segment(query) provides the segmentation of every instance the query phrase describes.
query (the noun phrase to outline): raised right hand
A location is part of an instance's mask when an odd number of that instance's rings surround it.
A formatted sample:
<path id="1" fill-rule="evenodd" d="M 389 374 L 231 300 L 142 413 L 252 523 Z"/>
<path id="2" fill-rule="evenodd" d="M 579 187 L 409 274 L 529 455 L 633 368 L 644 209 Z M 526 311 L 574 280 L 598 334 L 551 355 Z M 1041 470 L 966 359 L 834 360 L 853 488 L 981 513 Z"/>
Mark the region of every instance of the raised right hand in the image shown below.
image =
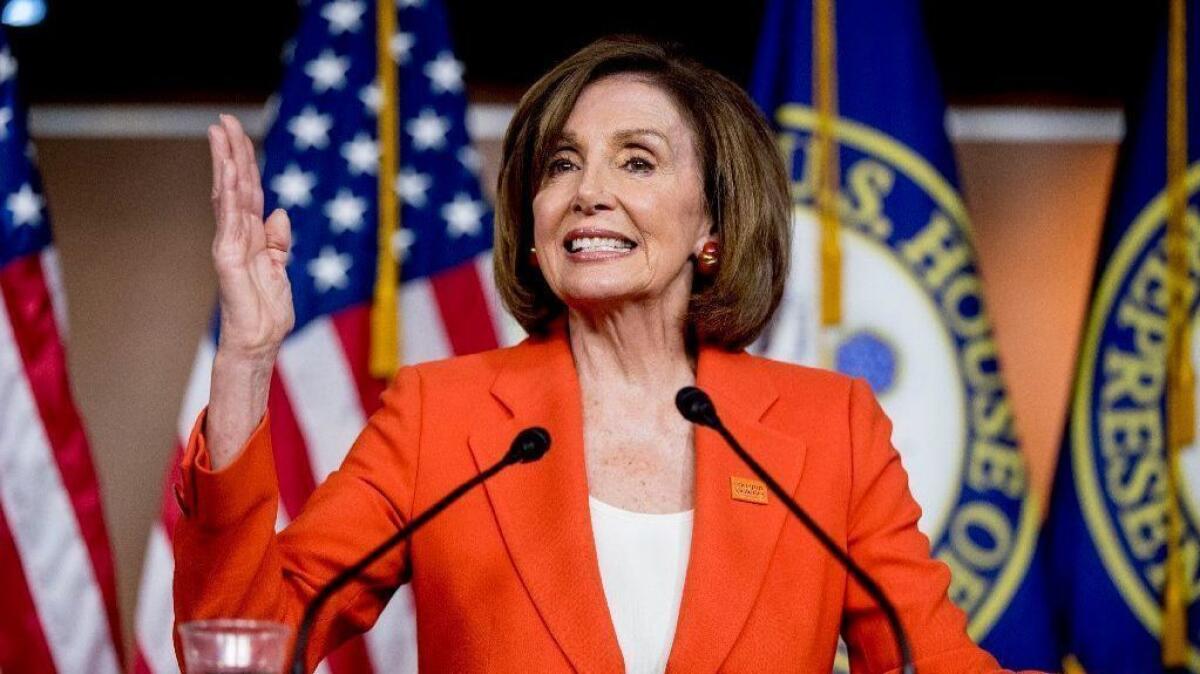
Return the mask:
<path id="1" fill-rule="evenodd" d="M 237 119 L 229 115 L 221 115 L 219 124 L 208 128 L 213 171 L 212 201 L 216 223 L 212 254 L 219 285 L 220 329 L 218 352 L 227 357 L 271 367 L 280 345 L 293 326 L 295 318 L 286 267 L 291 238 L 290 222 L 285 210 L 277 209 L 263 221 L 263 189 L 252 143 Z"/>

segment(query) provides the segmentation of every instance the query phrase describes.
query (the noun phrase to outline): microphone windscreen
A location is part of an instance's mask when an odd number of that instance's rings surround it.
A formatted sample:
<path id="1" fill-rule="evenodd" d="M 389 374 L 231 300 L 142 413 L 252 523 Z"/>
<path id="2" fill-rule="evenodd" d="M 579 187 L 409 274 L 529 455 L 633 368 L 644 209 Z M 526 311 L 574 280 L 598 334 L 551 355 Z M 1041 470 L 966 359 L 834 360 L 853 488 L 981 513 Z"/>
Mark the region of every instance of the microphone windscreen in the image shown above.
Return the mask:
<path id="1" fill-rule="evenodd" d="M 527 463 L 538 460 L 547 452 L 551 442 L 550 435 L 547 430 L 541 427 L 530 427 L 521 431 L 514 439 L 509 452 L 510 457 L 514 460 L 521 463 Z"/>
<path id="2" fill-rule="evenodd" d="M 680 389 L 675 398 L 676 406 L 684 418 L 694 423 L 715 428 L 718 424 L 715 408 L 710 398 L 703 390 L 693 386 L 688 386 Z"/>

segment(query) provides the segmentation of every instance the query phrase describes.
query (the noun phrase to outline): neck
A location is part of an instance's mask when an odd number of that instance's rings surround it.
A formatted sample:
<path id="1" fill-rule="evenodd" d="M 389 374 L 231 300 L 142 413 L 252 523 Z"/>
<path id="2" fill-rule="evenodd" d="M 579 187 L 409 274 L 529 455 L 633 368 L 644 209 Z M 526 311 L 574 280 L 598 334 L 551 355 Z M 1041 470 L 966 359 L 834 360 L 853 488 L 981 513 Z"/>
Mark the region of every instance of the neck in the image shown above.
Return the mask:
<path id="1" fill-rule="evenodd" d="M 603 311 L 570 310 L 568 314 L 569 339 L 578 374 L 583 381 L 608 381 L 619 380 L 626 384 L 641 387 L 690 383 L 694 378 L 694 359 L 688 351 L 685 335 L 684 311 L 669 311 L 658 302 L 646 304 L 627 305 Z"/>

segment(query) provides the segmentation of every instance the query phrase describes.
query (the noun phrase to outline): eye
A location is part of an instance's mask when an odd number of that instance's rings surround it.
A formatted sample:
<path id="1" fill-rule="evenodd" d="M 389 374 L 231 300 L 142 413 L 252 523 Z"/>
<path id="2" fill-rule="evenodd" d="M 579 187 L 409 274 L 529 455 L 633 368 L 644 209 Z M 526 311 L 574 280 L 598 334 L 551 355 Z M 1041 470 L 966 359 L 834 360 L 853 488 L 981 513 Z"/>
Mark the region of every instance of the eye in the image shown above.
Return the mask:
<path id="1" fill-rule="evenodd" d="M 626 160 L 623 166 L 632 171 L 638 173 L 648 173 L 654 169 L 654 164 L 649 160 L 640 156 L 633 156 Z"/>
<path id="2" fill-rule="evenodd" d="M 575 169 L 576 165 L 568 158 L 564 156 L 560 156 L 551 159 L 547 165 L 546 172 L 548 176 L 554 176 L 567 171 Z"/>

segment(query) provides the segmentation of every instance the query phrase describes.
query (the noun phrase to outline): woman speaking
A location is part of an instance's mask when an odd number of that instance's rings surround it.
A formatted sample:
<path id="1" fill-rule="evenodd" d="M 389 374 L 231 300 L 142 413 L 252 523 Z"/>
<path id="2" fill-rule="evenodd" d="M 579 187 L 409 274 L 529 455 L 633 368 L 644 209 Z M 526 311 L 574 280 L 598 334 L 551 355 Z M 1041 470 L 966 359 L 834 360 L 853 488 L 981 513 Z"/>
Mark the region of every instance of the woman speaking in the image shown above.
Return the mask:
<path id="1" fill-rule="evenodd" d="M 742 89 L 723 77 L 655 42 L 613 38 L 591 44 L 546 74 L 522 98 L 506 136 L 497 197 L 495 279 L 506 306 L 532 337 L 514 347 L 401 369 L 339 470 L 317 489 L 301 515 L 279 534 L 274 531 L 278 494 L 265 409 L 275 355 L 294 321 L 285 264 L 290 242 L 288 216 L 278 210 L 262 221 L 262 192 L 251 142 L 232 117 L 210 129 L 217 228 L 212 252 L 220 286 L 220 333 L 207 409 L 197 421 L 184 456 L 178 495 L 185 514 L 176 530 L 175 608 L 178 620 L 238 616 L 298 623 L 306 603 L 326 582 L 447 492 L 499 460 L 520 428 L 547 427 L 555 444 L 543 460 L 503 472 L 466 496 L 332 597 L 318 617 L 306 656 L 309 667 L 347 638 L 370 627 L 398 585 L 410 581 L 414 593 L 421 672 L 830 672 L 839 633 L 848 644 L 854 671 L 883 672 L 898 668 L 900 658 L 882 610 L 711 431 L 694 431 L 675 409 L 675 392 L 693 383 L 710 394 L 723 419 L 763 465 L 883 588 L 896 606 L 922 674 L 995 671 L 998 663 L 968 639 L 964 616 L 947 598 L 949 570 L 931 557 L 885 415 L 864 383 L 837 374 L 765 360 L 743 352 L 773 315 L 787 277 L 791 199 L 787 178 L 768 126 Z"/>

